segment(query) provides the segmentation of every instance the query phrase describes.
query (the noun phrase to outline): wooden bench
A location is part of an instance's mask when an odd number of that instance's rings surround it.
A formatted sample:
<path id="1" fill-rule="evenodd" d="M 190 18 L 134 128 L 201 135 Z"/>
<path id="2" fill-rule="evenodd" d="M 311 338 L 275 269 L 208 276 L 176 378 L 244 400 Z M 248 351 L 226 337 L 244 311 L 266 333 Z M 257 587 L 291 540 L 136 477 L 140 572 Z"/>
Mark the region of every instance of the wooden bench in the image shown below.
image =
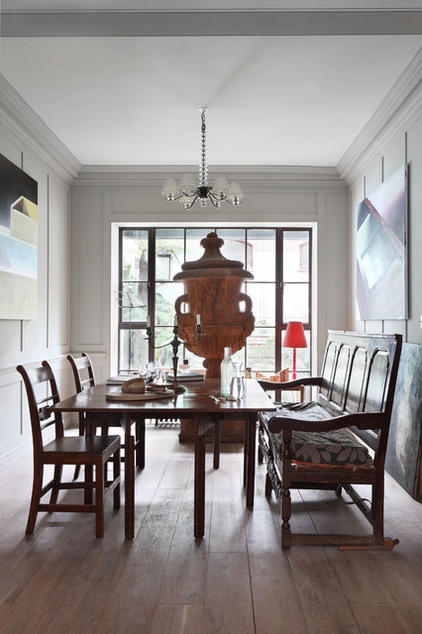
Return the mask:
<path id="1" fill-rule="evenodd" d="M 314 401 L 302 403 L 281 403 L 275 412 L 262 413 L 259 417 L 259 461 L 265 459 L 267 467 L 265 494 L 269 498 L 273 490 L 281 503 L 282 524 L 281 535 L 282 549 L 288 549 L 292 545 L 335 545 L 344 548 L 362 547 L 379 548 L 392 548 L 398 540 L 384 539 L 384 467 L 391 413 L 402 342 L 401 335 L 369 335 L 329 330 L 321 376 L 295 380 L 278 385 L 277 389 L 288 389 L 300 385 L 316 387 L 317 393 Z M 361 535 L 347 534 L 312 534 L 292 532 L 290 524 L 292 503 L 290 489 L 333 489 L 341 499 L 344 490 L 372 525 L 372 534 Z M 370 485 L 371 500 L 363 499 L 353 485 Z M 274 390 L 274 383 L 260 380 L 263 389 Z"/>

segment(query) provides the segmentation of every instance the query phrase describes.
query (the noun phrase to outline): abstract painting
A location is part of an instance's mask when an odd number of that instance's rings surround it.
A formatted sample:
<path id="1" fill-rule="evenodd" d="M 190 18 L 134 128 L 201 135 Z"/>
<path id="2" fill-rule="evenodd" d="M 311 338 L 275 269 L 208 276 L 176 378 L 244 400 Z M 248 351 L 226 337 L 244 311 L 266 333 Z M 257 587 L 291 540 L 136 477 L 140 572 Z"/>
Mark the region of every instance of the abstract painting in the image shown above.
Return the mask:
<path id="1" fill-rule="evenodd" d="M 407 180 L 406 169 L 403 165 L 380 186 L 363 200 L 358 207 L 357 230 L 357 282 L 356 286 L 357 316 L 359 320 L 401 320 L 407 318 Z"/>
<path id="2" fill-rule="evenodd" d="M 38 183 L 6 158 L 0 154 L 0 319 L 17 319 L 22 320 L 37 319 L 37 282 L 38 260 Z"/>

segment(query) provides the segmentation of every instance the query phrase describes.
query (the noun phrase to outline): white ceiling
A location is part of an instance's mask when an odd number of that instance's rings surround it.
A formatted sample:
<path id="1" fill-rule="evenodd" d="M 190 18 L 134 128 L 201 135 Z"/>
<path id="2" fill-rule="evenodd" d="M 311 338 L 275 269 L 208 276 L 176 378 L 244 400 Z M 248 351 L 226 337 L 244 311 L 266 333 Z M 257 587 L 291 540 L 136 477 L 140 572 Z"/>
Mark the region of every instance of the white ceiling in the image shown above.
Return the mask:
<path id="1" fill-rule="evenodd" d="M 83 165 L 196 165 L 199 158 L 200 107 L 207 106 L 208 158 L 210 165 L 336 165 L 422 45 L 422 0 L 391 3 L 385 0 L 362 3 L 347 1 L 326 2 L 265 0 L 254 10 L 252 0 L 201 2 L 113 0 L 2 0 L 1 73 Z M 318 13 L 301 12 L 301 9 L 324 9 Z M 379 8 L 401 9 L 387 14 Z M 165 10 L 189 12 L 165 14 Z M 133 13 L 134 8 L 148 13 Z"/>

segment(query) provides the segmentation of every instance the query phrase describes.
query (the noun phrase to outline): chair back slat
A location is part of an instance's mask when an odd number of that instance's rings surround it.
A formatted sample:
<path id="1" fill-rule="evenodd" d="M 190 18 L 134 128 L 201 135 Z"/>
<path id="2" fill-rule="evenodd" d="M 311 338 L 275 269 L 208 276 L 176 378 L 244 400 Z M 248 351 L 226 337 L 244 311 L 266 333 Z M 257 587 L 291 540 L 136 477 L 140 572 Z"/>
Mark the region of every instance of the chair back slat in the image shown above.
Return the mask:
<path id="1" fill-rule="evenodd" d="M 34 454 L 41 454 L 43 450 L 44 444 L 43 432 L 47 429 L 53 426 L 55 427 L 55 438 L 61 438 L 64 434 L 63 422 L 61 413 L 56 412 L 51 415 L 49 408 L 60 401 L 57 385 L 52 368 L 47 361 L 43 361 L 42 366 L 32 369 L 28 369 L 21 365 L 17 365 L 17 370 L 21 375 L 23 379 L 27 395 L 33 441 Z M 38 395 L 42 392 L 41 396 Z"/>
<path id="2" fill-rule="evenodd" d="M 76 358 L 69 354 L 67 358 L 70 363 L 72 369 L 76 392 L 79 393 L 86 389 L 95 385 L 95 377 L 92 363 L 88 355 L 84 351 L 81 357 Z"/>

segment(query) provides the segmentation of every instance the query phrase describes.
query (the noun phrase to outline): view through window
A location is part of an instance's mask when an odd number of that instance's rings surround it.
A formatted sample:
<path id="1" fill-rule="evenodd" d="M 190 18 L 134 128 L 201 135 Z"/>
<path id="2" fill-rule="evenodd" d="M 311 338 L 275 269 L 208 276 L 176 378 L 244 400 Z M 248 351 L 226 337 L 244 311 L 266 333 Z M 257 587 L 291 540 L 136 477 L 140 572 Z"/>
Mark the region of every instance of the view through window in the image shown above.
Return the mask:
<path id="1" fill-rule="evenodd" d="M 200 259 L 204 252 L 200 242 L 209 233 L 214 231 L 225 241 L 220 252 L 228 259 L 241 261 L 245 269 L 253 273 L 253 279 L 246 282 L 243 289 L 252 299 L 255 328 L 243 349 L 236 353 L 235 358 L 254 371 L 271 374 L 287 367 L 292 368 L 292 350 L 282 348 L 283 332 L 290 320 L 303 321 L 308 348 L 297 350 L 297 377 L 309 375 L 310 364 L 312 275 L 311 266 L 312 228 L 305 228 L 173 228 L 120 228 L 119 241 L 119 371 L 143 369 L 147 363 L 171 367 L 172 346 L 160 347 L 173 337 L 174 303 L 177 297 L 184 293 L 183 283 L 172 281 L 184 262 Z M 179 351 L 179 363 L 187 362 L 191 368 L 202 368 L 202 359 L 180 346 Z M 146 336 L 147 317 L 153 329 L 156 350 L 149 345 Z"/>

